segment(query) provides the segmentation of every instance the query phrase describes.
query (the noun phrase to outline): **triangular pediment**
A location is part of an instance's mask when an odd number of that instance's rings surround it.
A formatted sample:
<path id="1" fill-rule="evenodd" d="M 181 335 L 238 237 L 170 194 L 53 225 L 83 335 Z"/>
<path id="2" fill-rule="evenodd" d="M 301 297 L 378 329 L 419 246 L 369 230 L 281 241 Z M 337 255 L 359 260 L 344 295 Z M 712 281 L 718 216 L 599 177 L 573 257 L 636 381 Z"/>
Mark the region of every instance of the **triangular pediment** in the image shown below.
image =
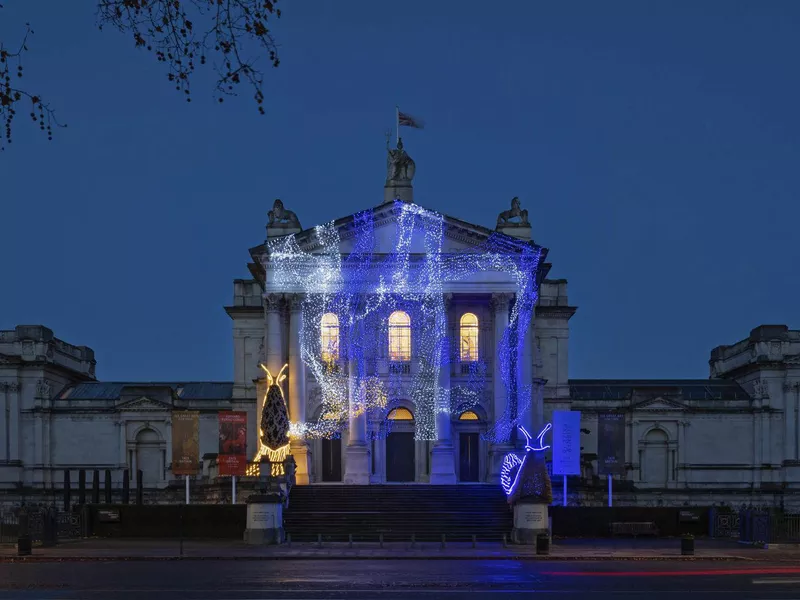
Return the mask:
<path id="1" fill-rule="evenodd" d="M 687 411 L 691 409 L 686 405 L 673 399 L 658 396 L 640 402 L 631 406 L 634 411 L 666 412 L 683 411 Z"/>
<path id="2" fill-rule="evenodd" d="M 531 243 L 495 231 L 480 225 L 472 224 L 450 216 L 441 214 L 443 225 L 442 251 L 448 253 L 460 252 L 483 249 L 487 241 L 492 237 L 501 246 L 504 253 L 521 253 L 525 247 L 535 246 Z M 369 219 L 375 238 L 373 253 L 378 254 L 393 253 L 397 251 L 399 224 L 402 218 L 401 212 L 404 205 L 400 203 L 387 203 L 372 209 Z M 358 213 L 335 220 L 333 226 L 339 238 L 342 255 L 352 251 L 359 228 L 363 222 Z M 319 239 L 316 226 L 294 234 L 294 239 L 302 252 L 315 253 L 323 250 L 325 244 Z M 415 236 L 410 241 L 409 253 L 423 255 L 426 251 L 424 236 Z M 409 205 L 420 211 L 430 214 L 440 214 L 415 205 Z M 265 245 L 250 250 L 255 254 L 267 249 Z"/>
<path id="3" fill-rule="evenodd" d="M 172 405 L 144 396 L 135 399 L 121 402 L 116 406 L 116 410 L 120 411 L 131 412 L 160 411 L 167 411 L 172 409 Z"/>

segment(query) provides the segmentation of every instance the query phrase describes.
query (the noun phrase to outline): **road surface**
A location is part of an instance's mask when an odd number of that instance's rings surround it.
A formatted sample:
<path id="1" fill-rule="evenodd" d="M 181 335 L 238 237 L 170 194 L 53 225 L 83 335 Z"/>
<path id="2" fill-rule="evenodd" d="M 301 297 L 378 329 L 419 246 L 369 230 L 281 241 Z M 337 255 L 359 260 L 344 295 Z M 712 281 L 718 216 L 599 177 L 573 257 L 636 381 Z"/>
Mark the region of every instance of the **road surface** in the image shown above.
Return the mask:
<path id="1" fill-rule="evenodd" d="M 63 562 L 0 564 L 0 600 L 12 599 L 167 600 L 401 600 L 488 600 L 498 598 L 505 600 L 542 599 L 576 600 L 580 598 L 604 599 L 688 600 L 693 597 L 732 600 L 757 599 L 800 599 L 800 564 L 790 563 L 626 561 L 565 562 L 559 561 L 454 560 L 287 560 L 273 561 L 203 561 L 167 561 Z"/>

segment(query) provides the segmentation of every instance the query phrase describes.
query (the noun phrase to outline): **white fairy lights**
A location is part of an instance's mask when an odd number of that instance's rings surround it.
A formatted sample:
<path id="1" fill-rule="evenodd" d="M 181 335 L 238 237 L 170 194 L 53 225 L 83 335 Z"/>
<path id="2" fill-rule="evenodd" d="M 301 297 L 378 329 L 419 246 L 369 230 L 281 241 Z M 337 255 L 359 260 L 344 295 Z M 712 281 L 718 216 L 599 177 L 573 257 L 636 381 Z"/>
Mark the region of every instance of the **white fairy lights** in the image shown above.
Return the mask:
<path id="1" fill-rule="evenodd" d="M 334 222 L 314 228 L 314 251 L 302 250 L 293 234 L 269 243 L 267 268 L 273 273 L 270 292 L 301 291 L 304 295 L 300 346 L 303 360 L 320 389 L 322 404 L 317 421 L 292 424 L 291 437 L 337 437 L 347 425 L 349 417 L 368 412 L 371 418 L 385 422 L 386 413 L 405 399 L 413 403 L 417 440 L 437 440 L 437 413 L 469 410 L 481 402 L 487 380 L 482 363 L 472 364 L 466 382 L 448 389 L 440 387 L 439 372 L 460 357 L 448 336 L 444 291 L 447 285 L 484 271 L 497 271 L 512 275 L 517 291 L 508 327 L 497 346 L 498 362 L 509 400 L 504 414 L 497 420 L 487 437 L 505 441 L 531 402 L 532 385 L 518 385 L 513 373 L 536 298 L 540 247 L 495 233 L 480 247 L 466 252 L 443 253 L 444 220 L 441 214 L 398 200 L 394 206 L 397 230 L 392 252 L 379 251 L 371 209 L 354 215 L 352 223 L 346 225 L 348 252 L 342 252 L 343 241 Z M 407 362 L 404 350 L 392 358 L 389 354 L 389 315 L 400 310 L 408 316 L 411 352 Z M 323 315 L 327 324 L 338 322 L 335 341 L 338 361 L 331 355 L 332 329 L 322 332 Z"/>

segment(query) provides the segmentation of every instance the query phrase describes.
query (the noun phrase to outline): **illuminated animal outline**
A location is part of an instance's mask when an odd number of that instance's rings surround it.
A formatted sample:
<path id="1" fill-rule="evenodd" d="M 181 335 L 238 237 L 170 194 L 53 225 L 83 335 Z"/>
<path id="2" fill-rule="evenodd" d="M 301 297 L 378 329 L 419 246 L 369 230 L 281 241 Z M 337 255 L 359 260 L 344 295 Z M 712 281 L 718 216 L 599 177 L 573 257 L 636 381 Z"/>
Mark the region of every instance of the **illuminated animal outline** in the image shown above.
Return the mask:
<path id="1" fill-rule="evenodd" d="M 510 453 L 505 456 L 503 462 L 501 469 L 501 485 L 507 497 L 510 496 L 516 488 L 529 452 L 540 452 L 549 449 L 550 445 L 544 445 L 544 435 L 552 428 L 552 424 L 548 422 L 536 438 L 536 446 L 531 445 L 531 436 L 523 426 L 518 426 L 519 431 L 526 437 L 525 456 L 521 459 L 514 453 Z M 516 467 L 516 473 L 513 472 Z M 514 474 L 512 481 L 512 473 Z"/>
<path id="2" fill-rule="evenodd" d="M 289 454 L 290 446 L 289 442 L 276 448 L 271 448 L 267 444 L 263 426 L 263 408 L 262 411 L 262 421 L 259 428 L 259 451 L 253 460 L 254 464 L 251 474 L 258 475 L 260 470 L 259 464 L 265 455 L 271 464 L 271 476 L 284 475 L 284 467 L 283 463 Z M 264 399 L 264 406 L 266 407 L 270 392 L 277 393 L 272 390 L 276 388 L 283 403 L 284 410 L 286 410 L 285 398 L 280 384 L 285 380 L 287 376 L 285 372 L 288 368 L 288 364 L 284 365 L 275 379 L 264 364 L 258 364 L 265 371 L 267 376 L 267 389 Z"/>

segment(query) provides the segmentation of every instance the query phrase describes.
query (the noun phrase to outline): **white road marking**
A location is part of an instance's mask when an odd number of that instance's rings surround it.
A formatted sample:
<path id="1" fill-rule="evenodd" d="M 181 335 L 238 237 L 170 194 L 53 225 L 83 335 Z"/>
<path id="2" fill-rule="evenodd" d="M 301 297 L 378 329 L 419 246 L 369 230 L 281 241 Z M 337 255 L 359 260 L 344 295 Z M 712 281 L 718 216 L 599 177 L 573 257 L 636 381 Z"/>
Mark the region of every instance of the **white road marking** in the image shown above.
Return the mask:
<path id="1" fill-rule="evenodd" d="M 783 584 L 800 585 L 800 577 L 793 578 L 767 578 L 755 579 L 751 582 L 754 584 L 774 584 L 778 585 Z"/>

